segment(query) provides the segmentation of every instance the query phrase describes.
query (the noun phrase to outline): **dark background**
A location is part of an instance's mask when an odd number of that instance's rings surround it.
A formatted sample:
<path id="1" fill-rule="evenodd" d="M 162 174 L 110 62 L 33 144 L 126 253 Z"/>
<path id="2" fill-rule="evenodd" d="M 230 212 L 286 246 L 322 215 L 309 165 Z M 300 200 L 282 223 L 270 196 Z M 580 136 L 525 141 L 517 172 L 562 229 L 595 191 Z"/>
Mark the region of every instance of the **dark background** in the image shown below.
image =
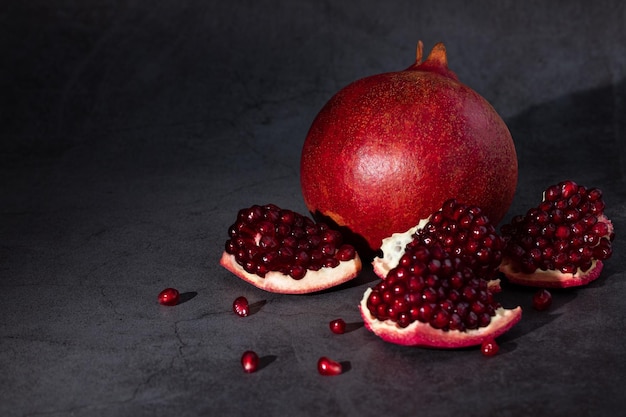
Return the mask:
<path id="1" fill-rule="evenodd" d="M 626 7 L 624 1 L 489 1 L 485 2 L 367 1 L 10 1 L 0 6 L 0 416 L 125 415 L 258 415 L 595 416 L 618 415 L 624 411 L 626 286 L 621 232 L 626 224 Z M 509 125 L 517 146 L 520 168 L 518 192 L 508 217 L 540 202 L 543 188 L 566 178 L 603 190 L 618 237 L 601 278 L 586 288 L 555 291 L 552 310 L 540 314 L 530 308 L 531 289 L 505 287 L 504 306 L 523 305 L 524 319 L 500 340 L 501 354 L 487 359 L 476 349 L 445 351 L 399 347 L 385 343 L 361 327 L 341 336 L 331 334 L 326 323 L 337 317 L 359 324 L 358 300 L 375 278 L 368 269 L 352 284 L 322 294 L 288 296 L 265 293 L 237 279 L 217 264 L 228 229 L 240 207 L 269 202 L 304 212 L 298 174 L 301 145 L 315 115 L 332 94 L 351 81 L 372 74 L 403 69 L 414 63 L 416 43 L 422 39 L 427 51 L 438 41 L 446 43 L 450 68 L 466 83 L 490 101 Z M 318 375 L 314 364 L 324 355 L 349 363 L 349 371 L 333 379 Z M 232 313 L 230 304 L 240 294 L 263 304 L 257 313 L 243 320 Z M 238 360 L 245 349 L 255 349 L 263 358 L 264 368 L 252 375 L 243 374 Z M 157 293 L 170 285 L 186 294 L 186 302 L 170 308 L 156 304 Z"/>

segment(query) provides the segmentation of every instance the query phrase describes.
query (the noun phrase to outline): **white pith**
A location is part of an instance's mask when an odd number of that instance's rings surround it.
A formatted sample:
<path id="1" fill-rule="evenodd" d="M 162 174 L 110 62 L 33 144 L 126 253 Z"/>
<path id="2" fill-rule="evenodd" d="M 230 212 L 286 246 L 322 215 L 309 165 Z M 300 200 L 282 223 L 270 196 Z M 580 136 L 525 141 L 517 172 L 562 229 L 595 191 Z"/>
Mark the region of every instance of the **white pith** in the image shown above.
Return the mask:
<path id="1" fill-rule="evenodd" d="M 240 278 L 263 290 L 270 292 L 288 294 L 301 294 L 324 290 L 348 281 L 356 277 L 361 269 L 362 263 L 357 253 L 354 259 L 347 261 L 341 261 L 338 266 L 333 268 L 323 267 L 317 271 L 308 270 L 302 279 L 296 280 L 289 276 L 276 271 L 270 271 L 263 277 L 248 272 L 240 265 L 236 261 L 234 256 L 224 251 L 220 260 L 220 264 Z"/>
<path id="2" fill-rule="evenodd" d="M 413 235 L 427 224 L 431 217 L 420 220 L 417 225 L 402 233 L 394 233 L 389 237 L 382 240 L 381 249 L 383 253 L 383 257 L 375 257 L 372 263 L 375 273 L 381 278 L 386 277 L 389 271 L 397 266 L 400 259 L 405 252 L 406 245 L 413 240 Z"/>

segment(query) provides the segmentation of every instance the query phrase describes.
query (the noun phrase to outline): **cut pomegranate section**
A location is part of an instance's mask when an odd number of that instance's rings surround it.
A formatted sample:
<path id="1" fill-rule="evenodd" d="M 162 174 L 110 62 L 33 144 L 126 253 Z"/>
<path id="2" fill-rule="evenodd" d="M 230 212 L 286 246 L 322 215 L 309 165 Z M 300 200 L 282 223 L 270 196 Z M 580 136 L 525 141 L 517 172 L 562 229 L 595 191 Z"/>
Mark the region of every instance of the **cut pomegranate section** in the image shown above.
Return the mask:
<path id="1" fill-rule="evenodd" d="M 296 294 L 308 293 L 323 290 L 340 284 L 350 280 L 357 276 L 361 269 L 361 261 L 354 247 L 343 242 L 342 234 L 323 223 L 316 223 L 309 218 L 289 210 L 284 210 L 271 203 L 263 206 L 257 205 L 239 211 L 236 222 L 229 227 L 229 238 L 226 242 L 224 251 L 220 260 L 220 264 L 242 279 L 264 290 L 277 293 Z"/>
<path id="2" fill-rule="evenodd" d="M 373 288 L 366 291 L 360 305 L 361 314 L 367 328 L 388 342 L 404 345 L 455 348 L 477 345 L 488 339 L 494 339 L 508 330 L 521 319 L 521 307 L 505 310 L 494 298 L 494 294 L 500 290 L 499 281 L 495 279 L 504 246 L 502 238 L 497 235 L 494 228 L 478 207 L 465 205 L 454 200 L 447 200 L 441 209 L 403 235 L 395 235 L 382 246 L 391 248 L 393 256 L 385 254 L 373 262 L 377 273 L 385 272 L 384 279 Z"/>
<path id="3" fill-rule="evenodd" d="M 564 181 L 546 188 L 543 194 L 543 200 L 538 206 L 527 211 L 526 215 L 514 216 L 510 223 L 502 226 L 501 231 L 506 243 L 503 259 L 500 269 L 511 282 L 522 285 L 551 288 L 561 288 L 585 285 L 599 277 L 603 267 L 603 262 L 612 255 L 612 242 L 615 235 L 612 223 L 604 213 L 605 204 L 603 200 L 601 190 L 594 188 L 588 189 L 571 181 Z"/>

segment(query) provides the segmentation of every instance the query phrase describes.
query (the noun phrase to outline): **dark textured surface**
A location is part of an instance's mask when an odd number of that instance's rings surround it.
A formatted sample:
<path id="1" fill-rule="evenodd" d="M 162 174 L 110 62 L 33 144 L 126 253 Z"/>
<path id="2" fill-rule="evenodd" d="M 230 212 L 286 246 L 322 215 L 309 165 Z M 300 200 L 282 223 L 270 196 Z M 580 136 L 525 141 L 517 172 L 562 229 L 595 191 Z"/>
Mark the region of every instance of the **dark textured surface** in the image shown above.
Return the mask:
<path id="1" fill-rule="evenodd" d="M 0 8 L 0 106 L 0 416 L 298 415 L 553 416 L 606 416 L 624 413 L 626 296 L 625 250 L 620 236 L 626 225 L 625 147 L 626 7 L 622 1 L 526 2 L 401 2 L 233 1 L 123 2 L 125 1 L 5 1 Z M 294 297 L 265 293 L 242 282 L 217 265 L 227 230 L 239 208 L 268 201 L 303 212 L 298 175 L 300 148 L 313 117 L 330 96 L 348 82 L 373 73 L 403 69 L 412 63 L 418 38 L 429 48 L 439 40 L 447 44 L 450 65 L 460 79 L 486 97 L 508 122 L 516 142 L 520 164 L 520 182 L 511 213 L 520 212 L 539 201 L 544 186 L 566 178 L 602 188 L 619 237 L 601 278 L 584 289 L 556 291 L 553 309 L 541 314 L 530 309 L 531 290 L 507 287 L 502 299 L 506 306 L 523 305 L 524 320 L 500 340 L 501 354 L 485 359 L 476 348 L 450 352 L 388 345 L 361 327 L 341 336 L 331 334 L 326 324 L 336 316 L 360 324 L 357 302 L 375 277 L 367 270 L 353 284 L 320 294 Z M 333 378 L 318 376 L 314 365 L 322 354 L 350 364 L 348 372 Z M 256 314 L 242 320 L 231 312 L 231 302 L 242 294 L 252 302 L 265 302 Z M 245 349 L 257 350 L 265 366 L 256 374 L 243 374 L 238 360 Z M 156 304 L 157 293 L 169 285 L 185 293 L 187 301 L 173 308 Z"/>

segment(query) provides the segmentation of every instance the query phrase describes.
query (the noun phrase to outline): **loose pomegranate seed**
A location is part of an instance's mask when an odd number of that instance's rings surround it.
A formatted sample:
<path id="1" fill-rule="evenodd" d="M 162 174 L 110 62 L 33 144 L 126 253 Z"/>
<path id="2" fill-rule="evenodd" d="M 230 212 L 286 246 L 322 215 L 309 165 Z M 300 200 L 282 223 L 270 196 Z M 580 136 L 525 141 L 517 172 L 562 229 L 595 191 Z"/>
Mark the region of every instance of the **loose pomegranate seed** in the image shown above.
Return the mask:
<path id="1" fill-rule="evenodd" d="M 253 351 L 249 350 L 244 352 L 241 358 L 241 364 L 243 368 L 246 373 L 252 373 L 258 371 L 259 362 L 259 358 L 257 354 Z"/>
<path id="2" fill-rule="evenodd" d="M 494 356 L 498 353 L 499 349 L 499 347 L 495 340 L 491 339 L 487 340 L 485 340 L 481 345 L 481 351 L 483 355 L 489 357 Z"/>
<path id="3" fill-rule="evenodd" d="M 539 289 L 541 290 L 536 291 L 533 296 L 532 301 L 533 308 L 539 311 L 543 311 L 547 309 L 551 306 L 552 302 L 552 295 L 548 290 L 544 289 Z"/>
<path id="4" fill-rule="evenodd" d="M 272 204 L 263 206 L 257 205 L 239 211 L 236 222 L 228 228 L 229 238 L 224 245 L 226 253 L 234 255 L 236 262 L 249 273 L 263 277 L 271 271 L 278 271 L 297 280 L 301 280 L 309 269 L 315 271 L 323 268 L 333 268 L 339 265 L 341 261 L 349 261 L 356 258 L 356 252 L 353 246 L 343 243 L 342 233 L 331 229 L 324 223 L 316 223 L 309 218 L 288 210 L 283 210 Z"/>
<path id="5" fill-rule="evenodd" d="M 233 311 L 238 315 L 241 317 L 245 317 L 249 315 L 250 310 L 248 300 L 243 296 L 239 296 L 241 297 L 236 298 L 233 303 Z"/>
<path id="6" fill-rule="evenodd" d="M 346 323 L 343 319 L 339 318 L 339 319 L 332 320 L 329 324 L 330 329 L 333 333 L 337 334 L 341 334 L 345 333 L 346 329 Z"/>
<path id="7" fill-rule="evenodd" d="M 180 300 L 180 295 L 179 291 L 173 288 L 166 288 L 159 293 L 158 298 L 158 302 L 163 305 L 169 306 L 173 306 L 178 304 Z"/>
<path id="8" fill-rule="evenodd" d="M 340 375 L 343 371 L 341 363 L 335 361 L 326 357 L 320 357 L 318 361 L 317 366 L 318 371 L 321 375 L 328 376 L 333 376 Z"/>

